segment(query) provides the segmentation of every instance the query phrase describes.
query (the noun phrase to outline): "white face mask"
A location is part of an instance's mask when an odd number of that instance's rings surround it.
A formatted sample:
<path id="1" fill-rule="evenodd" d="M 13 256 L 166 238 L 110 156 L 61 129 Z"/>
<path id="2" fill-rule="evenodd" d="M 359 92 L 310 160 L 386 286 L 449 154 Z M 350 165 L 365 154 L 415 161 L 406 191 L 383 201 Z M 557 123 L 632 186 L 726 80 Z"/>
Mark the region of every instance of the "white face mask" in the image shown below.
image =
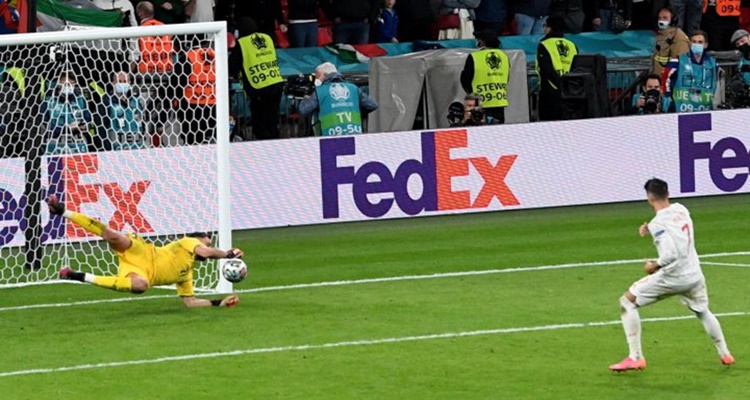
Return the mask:
<path id="1" fill-rule="evenodd" d="M 68 84 L 63 84 L 61 89 L 61 93 L 67 95 L 69 95 L 74 94 L 75 90 L 75 89 L 72 85 Z"/>
<path id="2" fill-rule="evenodd" d="M 670 25 L 670 21 L 659 20 L 658 22 L 658 26 L 660 30 L 662 30 L 667 29 Z"/>
<path id="3" fill-rule="evenodd" d="M 129 83 L 116 83 L 115 86 L 115 92 L 119 94 L 123 94 L 128 92 L 130 90 L 130 86 Z"/>
<path id="4" fill-rule="evenodd" d="M 315 77 L 314 84 L 317 88 L 318 87 L 322 85 L 322 81 L 320 79 L 316 78 Z"/>

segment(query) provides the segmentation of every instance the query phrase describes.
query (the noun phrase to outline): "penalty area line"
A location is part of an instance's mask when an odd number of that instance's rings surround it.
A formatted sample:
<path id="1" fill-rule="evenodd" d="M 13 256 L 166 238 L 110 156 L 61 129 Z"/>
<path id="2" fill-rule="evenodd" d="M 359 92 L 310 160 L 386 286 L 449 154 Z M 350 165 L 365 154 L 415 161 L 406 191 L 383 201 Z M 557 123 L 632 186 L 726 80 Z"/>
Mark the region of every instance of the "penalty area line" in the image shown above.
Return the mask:
<path id="1" fill-rule="evenodd" d="M 564 269 L 621 265 L 625 264 L 642 263 L 644 259 L 632 259 L 628 260 L 619 260 L 560 264 L 528 267 L 516 267 L 501 269 L 479 270 L 416 275 L 410 275 L 363 279 L 334 281 L 264 287 L 236 290 L 236 294 L 303 289 L 389 282 L 474 276 L 506 273 L 527 272 Z M 95 300 L 79 301 L 63 303 L 49 303 L 4 307 L 0 307 L 0 312 L 63 307 L 127 302 L 157 299 L 174 298 L 174 295 L 148 295 L 150 296 L 124 297 Z M 750 255 L 749 251 L 737 252 L 715 253 L 700 256 L 700 258 L 712 258 L 742 255 Z"/>
<path id="2" fill-rule="evenodd" d="M 617 325 L 622 324 L 620 320 L 609 321 L 559 324 L 549 325 L 481 330 L 384 338 L 380 339 L 347 341 L 318 344 L 310 344 L 248 349 L 220 352 L 202 353 L 135 360 L 75 365 L 62 367 L 30 369 L 0 372 L 0 378 L 29 375 L 48 374 L 63 372 L 98 369 L 182 361 L 271 353 L 318 350 L 347 347 L 366 346 L 447 339 L 496 335 L 529 332 L 548 331 Z M 648 318 L 642 320 L 642 322 L 663 322 L 694 319 L 692 315 L 681 316 Z M 749 312 L 730 312 L 714 314 L 719 317 L 748 316 Z"/>

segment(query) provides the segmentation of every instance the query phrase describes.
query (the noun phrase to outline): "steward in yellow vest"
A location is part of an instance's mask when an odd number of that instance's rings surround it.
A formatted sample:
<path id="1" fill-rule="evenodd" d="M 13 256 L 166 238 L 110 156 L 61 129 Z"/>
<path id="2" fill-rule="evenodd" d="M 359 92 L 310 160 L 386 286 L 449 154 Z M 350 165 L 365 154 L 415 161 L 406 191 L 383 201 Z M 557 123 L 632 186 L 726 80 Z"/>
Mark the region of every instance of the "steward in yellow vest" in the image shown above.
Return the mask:
<path id="1" fill-rule="evenodd" d="M 578 52 L 577 48 L 574 43 L 563 37 L 564 23 L 562 17 L 550 16 L 545 27 L 545 35 L 542 39 L 537 49 L 536 68 L 540 84 L 539 107 L 539 117 L 541 121 L 561 120 L 560 94 L 560 89 L 563 75 L 567 74 L 570 70 L 573 59 Z"/>
<path id="2" fill-rule="evenodd" d="M 500 50 L 500 42 L 496 32 L 490 29 L 481 31 L 477 35 L 479 51 L 475 52 L 468 56 L 463 70 L 461 74 L 461 84 L 467 94 L 476 94 L 481 100 L 481 105 L 486 115 L 491 116 L 495 124 L 502 124 L 505 120 L 505 107 L 509 106 L 508 93 L 508 83 L 511 69 L 508 55 Z"/>
<path id="3" fill-rule="evenodd" d="M 240 37 L 237 41 L 237 45 L 231 52 L 229 60 L 229 73 L 232 78 L 240 74 L 245 93 L 250 103 L 250 107 L 253 135 L 257 140 L 280 138 L 279 125 L 280 104 L 284 86 L 284 79 L 281 74 L 273 41 L 269 35 L 259 32 L 257 24 L 251 18 L 243 18 L 240 22 Z"/>

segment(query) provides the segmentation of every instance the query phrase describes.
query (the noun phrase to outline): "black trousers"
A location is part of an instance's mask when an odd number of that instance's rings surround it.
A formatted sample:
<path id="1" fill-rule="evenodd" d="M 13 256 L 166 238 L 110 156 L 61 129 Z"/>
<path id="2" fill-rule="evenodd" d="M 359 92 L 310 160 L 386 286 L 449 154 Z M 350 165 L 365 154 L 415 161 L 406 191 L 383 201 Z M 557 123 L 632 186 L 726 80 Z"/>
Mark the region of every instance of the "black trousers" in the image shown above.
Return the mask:
<path id="1" fill-rule="evenodd" d="M 281 97 L 283 93 L 283 83 L 279 83 L 262 89 L 246 89 L 246 93 L 250 102 L 251 120 L 253 135 L 258 140 L 276 139 L 280 138 L 279 123 Z"/>

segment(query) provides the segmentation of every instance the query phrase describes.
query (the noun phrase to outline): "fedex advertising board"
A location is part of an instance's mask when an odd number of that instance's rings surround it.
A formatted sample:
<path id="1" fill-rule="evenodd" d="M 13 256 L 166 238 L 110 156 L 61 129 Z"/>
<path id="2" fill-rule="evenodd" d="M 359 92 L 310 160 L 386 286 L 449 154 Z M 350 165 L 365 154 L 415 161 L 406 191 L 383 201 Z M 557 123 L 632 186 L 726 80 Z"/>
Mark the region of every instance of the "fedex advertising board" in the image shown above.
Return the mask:
<path id="1" fill-rule="evenodd" d="M 599 119 L 432 131 L 236 143 L 230 149 L 232 226 L 236 230 L 269 227 L 474 212 L 494 211 L 644 200 L 643 183 L 652 176 L 667 180 L 673 197 L 698 196 L 750 192 L 750 111 L 739 110 L 710 113 Z M 151 236 L 217 229 L 216 150 L 214 146 L 192 146 L 44 158 L 42 176 L 45 195 L 56 194 L 65 199 L 68 208 L 81 211 L 107 222 L 113 228 Z M 23 245 L 25 195 L 23 159 L 0 159 L 0 246 Z M 90 239 L 87 233 L 58 217 L 49 218 L 44 212 L 44 242 Z"/>
<path id="2" fill-rule="evenodd" d="M 669 183 L 673 197 L 697 196 L 749 192 L 750 142 L 750 111 L 739 110 L 710 113 L 599 119 L 433 131 L 395 133 L 234 144 L 232 151 L 233 180 L 232 195 L 233 226 L 238 229 L 472 212 L 507 210 L 644 200 L 643 184 L 651 177 L 660 177 Z"/>
<path id="3" fill-rule="evenodd" d="M 43 198 L 53 194 L 64 200 L 68 209 L 83 212 L 108 223 L 111 228 L 127 232 L 136 232 L 145 236 L 182 233 L 193 231 L 215 229 L 218 220 L 215 205 L 217 194 L 214 177 L 205 178 L 202 170 L 215 171 L 215 150 L 208 147 L 184 147 L 169 149 L 144 150 L 63 156 L 44 157 L 42 161 Z M 27 202 L 25 192 L 23 159 L 0 159 L 0 240 L 0 246 L 15 246 L 24 244 L 23 230 L 26 226 L 24 212 Z M 87 232 L 59 216 L 50 216 L 43 205 L 43 243 L 52 243 L 64 240 L 86 240 L 91 238 Z M 189 170 L 199 164 L 200 170 Z M 214 184 L 200 184 L 207 181 Z"/>

